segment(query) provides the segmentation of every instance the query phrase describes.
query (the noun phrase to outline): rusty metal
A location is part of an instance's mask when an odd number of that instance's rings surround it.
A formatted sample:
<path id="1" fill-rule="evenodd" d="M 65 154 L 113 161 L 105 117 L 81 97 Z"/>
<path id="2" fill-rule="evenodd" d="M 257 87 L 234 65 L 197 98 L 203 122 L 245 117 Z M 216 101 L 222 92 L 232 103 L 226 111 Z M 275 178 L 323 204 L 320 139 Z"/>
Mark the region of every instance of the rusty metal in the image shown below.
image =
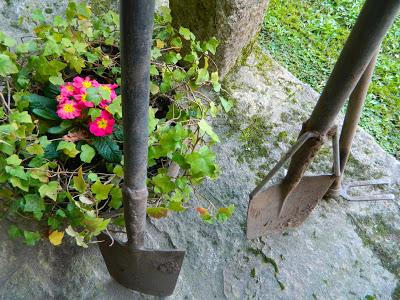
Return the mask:
<path id="1" fill-rule="evenodd" d="M 276 210 L 276 202 L 284 208 L 273 212 L 273 218 L 279 218 L 279 210 L 285 215 L 286 206 L 291 213 L 302 215 L 302 210 L 297 211 L 291 208 L 307 207 L 311 206 L 294 203 L 297 201 L 308 201 L 302 197 L 295 195 L 294 191 L 303 192 L 301 183 L 307 168 L 318 152 L 344 104 L 354 89 L 380 45 L 385 35 L 398 13 L 400 6 L 400 0 L 367 0 L 364 5 L 322 93 L 309 119 L 304 125 L 301 134 L 305 132 L 319 132 L 318 137 L 308 139 L 293 155 L 287 173 L 278 190 L 270 194 L 266 194 L 271 188 L 264 192 L 264 197 L 280 198 L 272 205 Z M 267 220 L 263 223 L 260 213 L 260 207 L 256 207 L 256 203 L 263 202 L 255 197 L 250 200 L 248 214 L 248 222 L 247 235 L 252 238 L 263 235 L 269 230 L 253 226 L 253 224 L 263 224 L 265 228 L 280 230 L 288 224 L 282 227 L 276 226 L 268 226 Z M 312 210 L 304 210 L 305 217 L 298 218 L 301 222 Z M 305 186 L 304 191 L 309 191 L 308 186 L 317 186 L 313 184 Z M 293 222 L 296 227 L 300 222 Z M 266 202 L 271 203 L 271 199 Z"/>
<path id="2" fill-rule="evenodd" d="M 146 212 L 148 192 L 146 184 L 147 172 L 148 142 L 148 126 L 150 53 L 153 27 L 154 9 L 155 5 L 154 0 L 121 0 L 121 37 L 122 99 L 124 134 L 125 139 L 124 144 L 124 185 L 122 189 L 123 193 L 124 213 L 128 240 L 126 244 L 119 241 L 104 233 L 98 236 L 100 249 L 110 274 L 118 282 L 127 288 L 144 293 L 159 296 L 167 296 L 172 294 L 178 279 L 185 252 L 177 250 L 156 250 L 146 249 L 144 241 L 146 220 Z"/>
<path id="3" fill-rule="evenodd" d="M 387 185 L 391 183 L 391 181 L 387 179 L 379 179 L 354 182 L 343 185 L 343 177 L 345 168 L 351 151 L 351 147 L 357 130 L 358 124 L 360 120 L 368 89 L 373 74 L 379 50 L 377 51 L 368 66 L 350 97 L 340 137 L 340 164 L 341 176 L 336 179 L 328 192 L 329 196 L 337 197 L 339 195 L 349 201 L 367 201 L 392 200 L 396 197 L 392 194 L 365 194 L 358 196 L 351 196 L 349 191 L 355 187 L 366 186 Z"/>
<path id="4" fill-rule="evenodd" d="M 296 143 L 275 166 L 266 177 L 261 184 L 256 187 L 250 196 L 247 219 L 247 237 L 250 239 L 265 235 L 270 232 L 279 231 L 288 228 L 297 226 L 304 222 L 308 216 L 325 194 L 337 176 L 340 176 L 340 170 L 338 140 L 338 136 L 336 133 L 336 128 L 332 128 L 333 135 L 332 142 L 333 148 L 334 174 L 328 174 L 313 176 L 303 176 L 299 183 L 288 193 L 288 187 L 284 182 L 272 186 L 265 190 L 264 187 L 291 156 L 309 139 L 318 137 L 318 134 L 314 132 L 307 132 L 301 135 Z"/>

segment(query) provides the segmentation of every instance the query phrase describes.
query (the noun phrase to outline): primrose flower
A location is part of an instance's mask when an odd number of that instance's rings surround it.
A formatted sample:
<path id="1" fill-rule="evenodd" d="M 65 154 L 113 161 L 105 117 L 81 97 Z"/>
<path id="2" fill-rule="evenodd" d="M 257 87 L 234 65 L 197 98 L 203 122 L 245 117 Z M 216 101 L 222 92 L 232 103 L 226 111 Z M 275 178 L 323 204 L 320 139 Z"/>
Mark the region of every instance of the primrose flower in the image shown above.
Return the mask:
<path id="1" fill-rule="evenodd" d="M 102 136 L 111 135 L 114 127 L 115 121 L 111 114 L 106 111 L 102 110 L 101 113 L 100 117 L 97 118 L 89 124 L 89 129 L 92 134 L 96 136 Z"/>
<path id="2" fill-rule="evenodd" d="M 86 89 L 96 87 L 98 87 L 99 84 L 95 80 L 91 80 L 89 77 L 83 78 L 78 76 L 73 79 L 73 86 L 78 89 Z"/>
<path id="3" fill-rule="evenodd" d="M 86 92 L 85 92 L 78 94 L 74 95 L 75 101 L 76 99 L 78 101 L 78 105 L 81 109 L 94 107 L 94 103 L 86 100 L 87 96 Z"/>
<path id="4" fill-rule="evenodd" d="M 74 119 L 81 116 L 81 110 L 75 101 L 67 100 L 64 101 L 59 103 L 57 111 L 57 115 L 62 119 L 66 120 L 67 119 Z"/>
<path id="5" fill-rule="evenodd" d="M 61 95 L 65 97 L 73 96 L 75 92 L 75 88 L 73 84 L 71 83 L 65 83 L 67 84 L 63 85 L 60 87 Z"/>

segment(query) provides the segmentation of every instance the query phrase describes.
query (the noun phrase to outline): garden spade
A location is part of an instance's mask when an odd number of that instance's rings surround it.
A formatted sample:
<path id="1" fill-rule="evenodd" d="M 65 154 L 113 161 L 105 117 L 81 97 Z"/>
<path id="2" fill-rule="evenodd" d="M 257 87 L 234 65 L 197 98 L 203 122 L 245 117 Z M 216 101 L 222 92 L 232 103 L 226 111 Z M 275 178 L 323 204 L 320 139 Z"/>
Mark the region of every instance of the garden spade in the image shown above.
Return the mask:
<path id="1" fill-rule="evenodd" d="M 318 134 L 314 132 L 307 132 L 301 135 L 296 143 L 287 153 L 275 166 L 261 183 L 254 189 L 250 195 L 250 201 L 248 209 L 247 228 L 247 237 L 250 239 L 264 235 L 269 232 L 278 231 L 283 229 L 297 226 L 304 222 L 310 213 L 322 198 L 340 173 L 339 164 L 339 157 L 338 136 L 336 133 L 336 127 L 333 128 L 334 135 L 332 140 L 333 148 L 334 174 L 327 174 L 312 176 L 304 176 L 293 190 L 289 190 L 290 188 L 284 180 L 281 184 L 274 185 L 264 190 L 265 186 L 277 172 L 296 152 L 306 141 L 312 138 L 316 138 Z"/>
<path id="2" fill-rule="evenodd" d="M 110 274 L 115 280 L 127 288 L 144 293 L 159 296 L 167 296 L 172 294 L 179 275 L 185 252 L 176 250 L 153 250 L 144 248 L 144 242 L 147 200 L 148 194 L 146 183 L 147 173 L 148 137 L 149 80 L 150 54 L 153 26 L 154 0 L 121 0 L 121 39 L 122 97 L 124 136 L 124 180 L 123 193 L 124 213 L 128 240 L 126 244 L 115 240 L 110 236 L 104 233 L 98 238 L 105 242 L 99 243 L 101 251 Z"/>
<path id="3" fill-rule="evenodd" d="M 271 231 L 282 230 L 286 228 L 300 225 L 309 215 L 318 202 L 322 198 L 336 178 L 341 174 L 337 166 L 339 161 L 335 153 L 335 174 L 312 177 L 304 176 L 305 171 L 316 155 L 330 133 L 333 124 L 345 102 L 355 88 L 361 77 L 377 51 L 384 37 L 397 15 L 400 7 L 400 0 L 367 0 L 364 5 L 322 93 L 308 121 L 304 123 L 301 134 L 312 133 L 314 134 L 302 140 L 303 135 L 300 135 L 298 148 L 293 151 L 287 174 L 281 183 L 263 191 L 264 185 L 258 187 L 250 196 L 247 220 L 247 238 L 255 238 L 266 234 Z"/>

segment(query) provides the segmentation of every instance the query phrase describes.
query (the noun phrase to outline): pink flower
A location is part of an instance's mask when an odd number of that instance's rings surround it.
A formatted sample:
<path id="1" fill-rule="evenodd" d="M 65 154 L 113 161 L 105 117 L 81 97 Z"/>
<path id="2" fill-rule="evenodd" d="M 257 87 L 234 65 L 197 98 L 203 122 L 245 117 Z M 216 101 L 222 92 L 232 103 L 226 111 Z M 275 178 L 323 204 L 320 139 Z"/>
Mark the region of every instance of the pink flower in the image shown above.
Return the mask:
<path id="1" fill-rule="evenodd" d="M 84 93 L 82 93 L 74 95 L 74 98 L 78 101 L 78 105 L 81 109 L 94 107 L 94 103 L 87 101 L 87 95 L 84 91 Z"/>
<path id="2" fill-rule="evenodd" d="M 61 95 L 65 97 L 73 96 L 75 92 L 75 88 L 73 84 L 71 83 L 66 83 L 66 84 L 60 87 Z"/>
<path id="3" fill-rule="evenodd" d="M 111 114 L 106 111 L 102 110 L 101 113 L 100 117 L 97 118 L 89 124 L 89 129 L 92 134 L 96 136 L 102 136 L 111 135 L 114 127 L 115 121 Z"/>
<path id="4" fill-rule="evenodd" d="M 64 101 L 59 103 L 57 111 L 58 116 L 62 119 L 74 119 L 80 117 L 81 113 L 81 109 L 80 109 L 75 101 L 67 100 Z"/>
<path id="5" fill-rule="evenodd" d="M 98 85 L 97 81 L 92 81 L 89 77 L 83 78 L 78 76 L 73 79 L 73 86 L 78 89 L 86 89 L 90 88 L 95 87 L 95 85 L 99 86 Z"/>
<path id="6" fill-rule="evenodd" d="M 56 97 L 57 102 L 62 103 L 70 99 L 68 98 L 70 97 L 65 96 L 61 94 Z"/>

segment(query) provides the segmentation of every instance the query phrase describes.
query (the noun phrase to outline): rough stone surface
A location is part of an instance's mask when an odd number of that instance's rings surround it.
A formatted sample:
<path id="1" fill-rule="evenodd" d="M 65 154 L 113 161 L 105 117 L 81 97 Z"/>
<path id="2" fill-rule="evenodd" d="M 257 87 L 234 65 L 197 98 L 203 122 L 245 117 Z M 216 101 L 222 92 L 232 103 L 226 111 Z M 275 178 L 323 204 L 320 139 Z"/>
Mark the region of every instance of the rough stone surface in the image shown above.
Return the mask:
<path id="1" fill-rule="evenodd" d="M 221 42 L 214 60 L 217 64 L 220 75 L 222 79 L 236 63 L 238 59 L 242 56 L 243 49 L 247 48 L 249 44 L 253 42 L 255 36 L 261 28 L 262 23 L 266 8 L 268 4 L 268 0 L 208 0 L 204 1 L 192 0 L 171 0 L 170 5 L 174 21 L 177 26 L 183 26 L 191 29 L 199 39 L 203 40 L 215 37 Z"/>
<path id="2" fill-rule="evenodd" d="M 303 121 L 307 119 L 318 96 L 310 87 L 302 83 L 255 46 L 247 61 L 225 80 L 226 86 L 236 103 L 235 109 L 229 116 L 217 120 L 214 124 L 222 142 L 215 147 L 221 168 L 221 177 L 216 181 L 210 181 L 195 189 L 192 201 L 196 203 L 210 199 L 222 205 L 234 203 L 237 208 L 233 217 L 227 224 L 205 225 L 192 213 L 177 215 L 169 219 L 149 223 L 147 242 L 153 248 L 176 247 L 187 251 L 182 271 L 174 294 L 170 299 L 363 299 L 368 295 L 375 295 L 377 299 L 400 299 L 400 249 L 400 227 L 399 184 L 394 184 L 390 187 L 397 197 L 396 202 L 365 203 L 348 203 L 331 199 L 320 203 L 307 221 L 299 228 L 252 241 L 245 240 L 245 228 L 248 194 L 273 165 L 295 140 Z M 97 247 L 93 245 L 90 249 L 77 248 L 68 237 L 63 248 L 55 248 L 44 242 L 34 248 L 29 248 L 19 243 L 10 241 L 6 234 L 6 224 L 2 223 L 0 234 L 0 299 L 155 299 L 124 289 L 110 278 Z M 400 178 L 400 163 L 382 150 L 368 134 L 361 130 L 357 134 L 345 179 L 346 181 L 372 178 L 389 177 L 395 179 Z M 314 174 L 330 171 L 331 165 L 331 150 L 326 145 L 308 171 Z"/>

